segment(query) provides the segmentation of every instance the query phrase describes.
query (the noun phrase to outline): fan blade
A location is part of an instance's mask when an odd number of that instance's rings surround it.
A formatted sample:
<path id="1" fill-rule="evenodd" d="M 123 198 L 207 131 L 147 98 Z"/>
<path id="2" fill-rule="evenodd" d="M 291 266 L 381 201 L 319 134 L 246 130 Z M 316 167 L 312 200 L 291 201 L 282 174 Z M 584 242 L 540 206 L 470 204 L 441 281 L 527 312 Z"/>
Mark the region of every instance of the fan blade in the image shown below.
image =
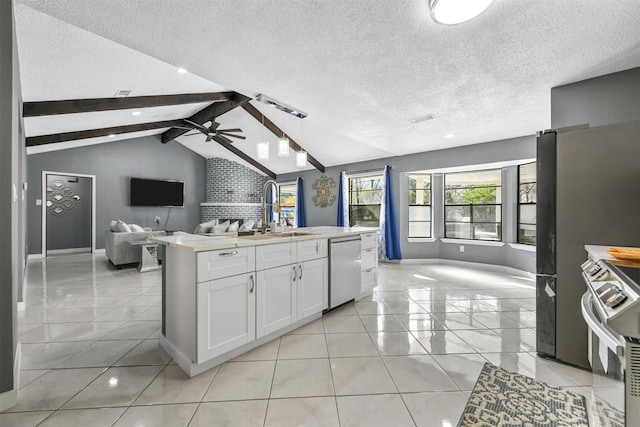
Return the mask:
<path id="1" fill-rule="evenodd" d="M 208 128 L 213 132 L 217 131 L 216 130 L 220 125 L 220 123 L 216 122 L 214 117 L 213 119 L 212 117 L 212 122 L 210 127 Z"/>
<path id="2" fill-rule="evenodd" d="M 235 129 L 221 129 L 217 130 L 217 133 L 226 132 L 242 132 L 242 130 L 238 128 L 233 128 Z"/>
<path id="3" fill-rule="evenodd" d="M 217 135 L 213 137 L 214 140 L 222 144 L 231 144 L 234 142 L 221 135 Z"/>
<path id="4" fill-rule="evenodd" d="M 223 135 L 225 136 L 239 139 L 244 140 L 246 139 L 246 137 L 239 135 L 230 134 L 225 132 L 218 132 L 218 135 Z"/>
<path id="5" fill-rule="evenodd" d="M 190 124 L 198 129 L 205 130 L 207 130 L 207 128 L 203 126 L 188 119 L 184 119 L 182 120 L 189 124 Z"/>
<path id="6" fill-rule="evenodd" d="M 210 142 L 212 140 L 213 136 L 211 135 L 207 135 L 207 137 L 205 141 L 206 142 Z"/>
<path id="7" fill-rule="evenodd" d="M 172 126 L 175 128 L 187 130 L 194 130 L 194 128 L 193 127 L 179 126 Z"/>
<path id="8" fill-rule="evenodd" d="M 199 135 L 197 136 L 201 135 L 201 132 L 197 131 L 198 130 L 190 129 L 196 131 L 193 133 L 188 133 L 181 135 L 181 137 L 186 136 L 190 136 Z"/>

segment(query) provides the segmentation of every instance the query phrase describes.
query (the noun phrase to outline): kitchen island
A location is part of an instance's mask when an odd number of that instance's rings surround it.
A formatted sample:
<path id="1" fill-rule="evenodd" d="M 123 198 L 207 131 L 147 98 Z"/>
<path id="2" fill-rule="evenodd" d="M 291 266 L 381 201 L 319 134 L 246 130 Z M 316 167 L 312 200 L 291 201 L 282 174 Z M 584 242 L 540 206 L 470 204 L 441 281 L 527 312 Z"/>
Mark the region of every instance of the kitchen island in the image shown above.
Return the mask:
<path id="1" fill-rule="evenodd" d="M 232 237 L 227 236 L 183 234 L 152 239 L 165 246 L 163 269 L 163 332 L 159 343 L 189 376 L 194 376 L 321 317 L 328 304 L 329 280 L 329 243 L 331 239 L 349 236 L 360 236 L 363 243 L 361 260 L 369 260 L 375 254 L 375 264 L 362 270 L 361 292 L 355 298 L 371 292 L 377 279 L 377 228 L 310 227 L 295 229 L 281 233 Z M 339 282 L 331 285 L 340 286 Z"/>

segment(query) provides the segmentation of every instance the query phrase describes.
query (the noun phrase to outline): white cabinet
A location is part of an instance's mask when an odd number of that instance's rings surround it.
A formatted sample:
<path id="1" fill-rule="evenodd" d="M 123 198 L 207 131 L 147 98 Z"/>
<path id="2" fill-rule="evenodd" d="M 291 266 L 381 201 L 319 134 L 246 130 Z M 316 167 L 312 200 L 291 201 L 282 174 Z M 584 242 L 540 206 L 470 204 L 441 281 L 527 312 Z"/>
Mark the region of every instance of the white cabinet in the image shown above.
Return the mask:
<path id="1" fill-rule="evenodd" d="M 297 246 L 296 253 L 298 262 L 302 262 L 315 259 L 327 257 L 328 255 L 328 239 L 316 239 L 314 240 L 305 240 L 297 242 Z"/>
<path id="2" fill-rule="evenodd" d="M 256 337 L 259 338 L 269 334 L 293 323 L 297 320 L 297 279 L 298 273 L 296 263 L 257 272 L 256 325 Z"/>
<path id="3" fill-rule="evenodd" d="M 378 232 L 361 234 L 361 297 L 370 294 L 377 283 L 378 250 Z"/>
<path id="4" fill-rule="evenodd" d="M 297 292 L 298 301 L 297 302 L 297 311 L 298 319 L 302 319 L 309 316 L 320 312 L 328 307 L 328 259 L 325 257 L 317 259 L 303 262 L 298 265 Z"/>
<path id="5" fill-rule="evenodd" d="M 284 243 L 261 245 L 256 247 L 256 258 L 255 267 L 257 271 L 286 265 L 296 263 L 297 259 L 296 252 L 296 246 L 295 242 Z"/>
<path id="6" fill-rule="evenodd" d="M 252 341 L 256 338 L 256 288 L 255 273 L 237 275 L 197 284 L 197 363 L 201 363 Z"/>

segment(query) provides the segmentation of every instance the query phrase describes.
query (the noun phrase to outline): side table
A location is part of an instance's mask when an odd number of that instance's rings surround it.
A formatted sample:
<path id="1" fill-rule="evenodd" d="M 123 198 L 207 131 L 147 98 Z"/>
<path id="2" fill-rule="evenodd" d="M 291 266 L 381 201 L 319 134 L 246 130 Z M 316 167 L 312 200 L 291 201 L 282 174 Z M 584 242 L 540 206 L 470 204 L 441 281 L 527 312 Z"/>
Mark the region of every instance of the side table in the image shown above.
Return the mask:
<path id="1" fill-rule="evenodd" d="M 146 272 L 161 269 L 161 267 L 158 261 L 158 243 L 153 242 L 148 240 L 137 240 L 128 242 L 133 246 L 140 246 L 141 250 L 140 262 L 139 263 L 137 269 L 140 272 Z"/>

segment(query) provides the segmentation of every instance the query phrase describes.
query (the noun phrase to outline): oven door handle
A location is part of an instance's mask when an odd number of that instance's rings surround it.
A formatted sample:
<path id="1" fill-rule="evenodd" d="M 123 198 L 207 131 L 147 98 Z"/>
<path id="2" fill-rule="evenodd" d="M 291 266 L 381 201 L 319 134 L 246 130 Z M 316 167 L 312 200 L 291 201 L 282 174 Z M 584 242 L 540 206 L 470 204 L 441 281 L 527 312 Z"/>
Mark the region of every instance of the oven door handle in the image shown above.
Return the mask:
<path id="1" fill-rule="evenodd" d="M 588 291 L 581 297 L 581 309 L 583 317 L 589 327 L 609 349 L 619 356 L 624 356 L 624 341 L 623 343 L 622 338 L 616 335 L 604 324 L 595 316 L 592 309 L 593 297 L 590 291 Z"/>

